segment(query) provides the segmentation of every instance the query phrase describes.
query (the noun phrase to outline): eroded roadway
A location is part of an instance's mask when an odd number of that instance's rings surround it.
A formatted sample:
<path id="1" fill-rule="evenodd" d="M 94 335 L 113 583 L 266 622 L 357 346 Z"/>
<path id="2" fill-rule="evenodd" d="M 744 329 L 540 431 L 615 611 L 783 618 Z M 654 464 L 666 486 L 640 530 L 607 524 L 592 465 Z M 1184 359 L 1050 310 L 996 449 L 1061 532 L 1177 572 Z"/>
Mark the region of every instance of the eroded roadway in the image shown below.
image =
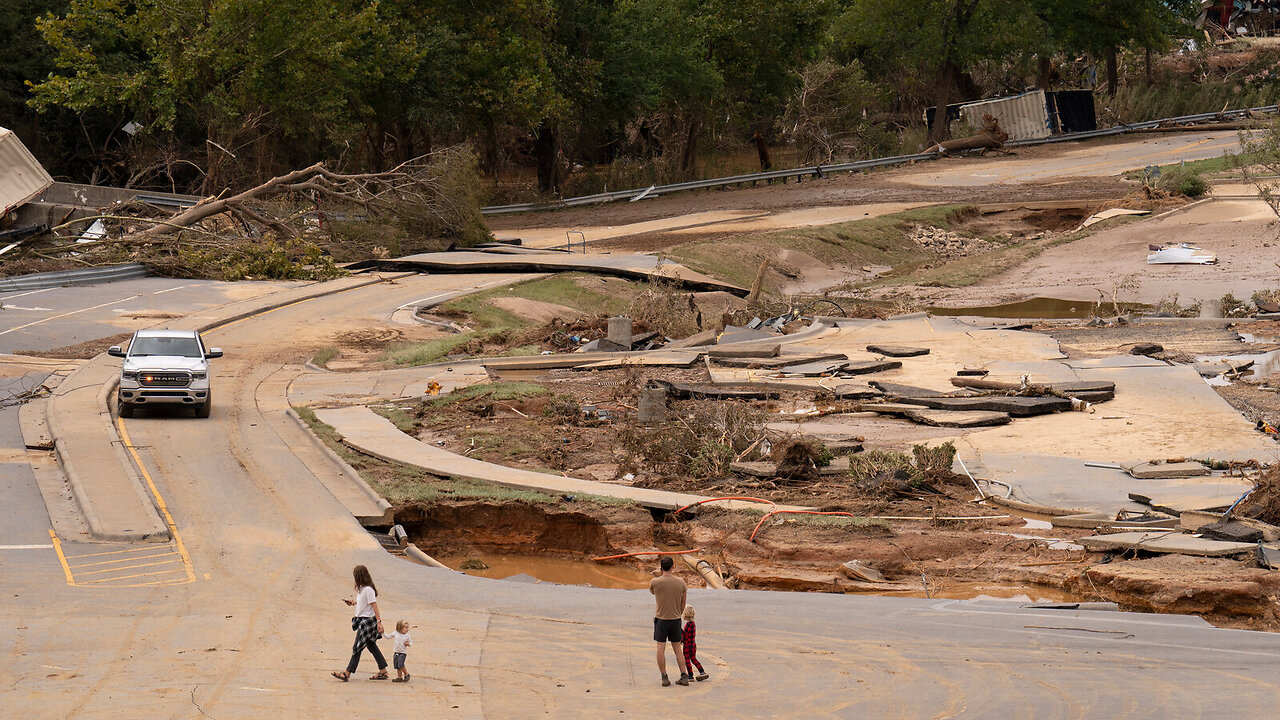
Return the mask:
<path id="1" fill-rule="evenodd" d="M 383 322 L 402 303 L 476 282 L 465 276 L 436 276 L 372 286 L 283 308 L 209 332 L 209 339 L 228 353 L 215 367 L 219 399 L 209 420 L 159 413 L 124 421 L 125 430 L 164 499 L 191 559 L 194 581 L 167 587 L 69 587 L 60 566 L 31 557 L 18 566 L 1 550 L 0 608 L 11 621 L 0 628 L 4 676 L 0 705 L 8 717 L 164 717 L 578 717 L 683 715 L 713 717 L 971 717 L 1028 718 L 1269 716 L 1280 701 L 1280 635 L 1214 629 L 1196 618 L 1087 611 L 1023 610 L 1013 604 L 758 592 L 693 592 L 700 618 L 700 650 L 713 680 L 688 687 L 659 688 L 649 633 L 652 601 L 647 593 L 492 581 L 415 566 L 382 551 L 262 420 L 283 401 L 283 379 L 336 329 Z M 351 595 L 351 565 L 368 564 L 379 588 L 383 617 L 415 624 L 410 685 L 363 680 L 372 663 L 367 658 L 357 679 L 344 684 L 329 677 L 347 658 L 352 638 L 342 597 Z"/>

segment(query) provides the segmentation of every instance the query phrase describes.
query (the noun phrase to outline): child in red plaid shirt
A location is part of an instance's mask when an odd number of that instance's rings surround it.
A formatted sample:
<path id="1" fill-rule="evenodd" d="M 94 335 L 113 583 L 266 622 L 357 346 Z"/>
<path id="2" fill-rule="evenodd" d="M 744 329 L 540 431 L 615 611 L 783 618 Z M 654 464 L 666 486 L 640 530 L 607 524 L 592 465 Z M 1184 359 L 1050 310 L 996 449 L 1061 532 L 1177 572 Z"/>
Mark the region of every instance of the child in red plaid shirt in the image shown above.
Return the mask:
<path id="1" fill-rule="evenodd" d="M 683 651 L 690 674 L 695 666 L 699 673 L 695 679 L 701 681 L 708 679 L 708 675 L 696 657 L 696 626 L 694 621 L 695 615 L 694 608 L 690 605 L 686 605 L 683 615 L 684 624 L 682 634 Z"/>

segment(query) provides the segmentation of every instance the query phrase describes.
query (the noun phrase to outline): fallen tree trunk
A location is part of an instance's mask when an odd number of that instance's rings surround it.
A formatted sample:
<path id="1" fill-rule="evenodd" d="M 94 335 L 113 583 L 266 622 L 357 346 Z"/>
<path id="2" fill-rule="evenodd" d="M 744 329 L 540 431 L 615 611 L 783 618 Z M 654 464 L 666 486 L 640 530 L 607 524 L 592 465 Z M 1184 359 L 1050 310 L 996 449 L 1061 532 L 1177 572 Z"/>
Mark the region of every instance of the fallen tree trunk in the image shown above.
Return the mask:
<path id="1" fill-rule="evenodd" d="M 951 153 L 965 150 L 984 149 L 994 149 L 1002 147 L 1008 139 L 1008 133 L 1000 128 L 998 120 L 990 115 L 984 115 L 982 132 L 971 136 L 944 141 L 937 144 L 929 149 L 945 156 Z"/>

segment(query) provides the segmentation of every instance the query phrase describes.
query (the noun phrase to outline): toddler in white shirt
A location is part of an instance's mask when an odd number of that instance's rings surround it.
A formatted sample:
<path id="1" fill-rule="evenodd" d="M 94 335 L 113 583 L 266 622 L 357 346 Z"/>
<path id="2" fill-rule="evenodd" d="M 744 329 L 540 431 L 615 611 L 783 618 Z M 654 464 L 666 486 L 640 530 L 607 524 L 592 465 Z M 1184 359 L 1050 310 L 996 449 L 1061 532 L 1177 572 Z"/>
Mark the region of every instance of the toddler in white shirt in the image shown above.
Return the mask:
<path id="1" fill-rule="evenodd" d="M 409 626 L 406 620 L 397 621 L 395 632 L 383 634 L 384 639 L 394 639 L 393 660 L 393 665 L 397 672 L 397 676 L 391 682 L 407 682 L 411 679 L 406 669 L 405 664 L 407 653 L 407 648 L 413 644 L 411 637 L 408 632 Z"/>

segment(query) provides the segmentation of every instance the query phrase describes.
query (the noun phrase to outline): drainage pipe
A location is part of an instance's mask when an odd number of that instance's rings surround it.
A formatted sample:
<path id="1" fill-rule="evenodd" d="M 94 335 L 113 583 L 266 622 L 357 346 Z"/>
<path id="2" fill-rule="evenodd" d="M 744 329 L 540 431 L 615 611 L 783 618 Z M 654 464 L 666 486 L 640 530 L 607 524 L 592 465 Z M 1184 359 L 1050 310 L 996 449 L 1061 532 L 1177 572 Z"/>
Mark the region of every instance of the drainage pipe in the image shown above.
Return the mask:
<path id="1" fill-rule="evenodd" d="M 441 569 L 452 570 L 450 568 L 419 549 L 416 545 L 410 543 L 405 546 L 405 553 L 408 557 L 421 564 Z"/>
<path id="2" fill-rule="evenodd" d="M 723 580 L 707 560 L 685 554 L 679 556 L 689 567 L 699 573 L 703 578 L 709 587 L 720 590 L 726 589 Z"/>

